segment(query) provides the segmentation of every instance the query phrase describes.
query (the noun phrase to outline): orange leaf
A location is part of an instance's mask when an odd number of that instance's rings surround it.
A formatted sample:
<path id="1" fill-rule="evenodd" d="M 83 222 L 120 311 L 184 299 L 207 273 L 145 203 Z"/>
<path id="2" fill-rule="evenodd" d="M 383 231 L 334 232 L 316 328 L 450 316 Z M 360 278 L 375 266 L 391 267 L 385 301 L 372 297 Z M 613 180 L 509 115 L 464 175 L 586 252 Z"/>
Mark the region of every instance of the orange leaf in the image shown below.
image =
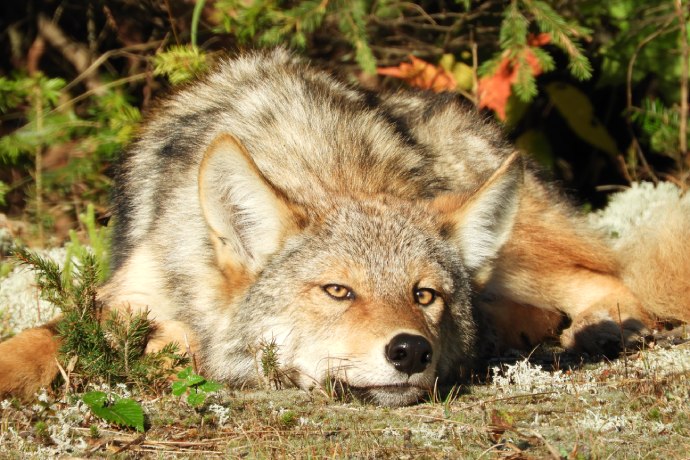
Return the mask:
<path id="1" fill-rule="evenodd" d="M 488 108 L 494 110 L 501 121 L 506 119 L 506 108 L 508 100 L 512 92 L 511 87 L 517 80 L 520 63 L 518 59 L 511 59 L 505 54 L 493 75 L 489 75 L 480 79 L 478 83 L 478 88 L 479 108 Z M 534 52 L 528 47 L 523 50 L 523 57 L 528 64 L 533 76 L 537 76 L 541 74 L 543 70 Z"/>
<path id="2" fill-rule="evenodd" d="M 479 108 L 488 108 L 494 110 L 501 120 L 505 120 L 506 116 L 506 106 L 511 93 L 511 85 L 515 79 L 516 73 L 515 69 L 510 60 L 506 55 L 501 61 L 493 74 L 481 78 L 478 83 L 478 88 Z"/>
<path id="3" fill-rule="evenodd" d="M 398 66 L 386 67 L 380 67 L 376 69 L 378 74 L 402 79 L 412 87 L 431 90 L 437 92 L 455 90 L 457 84 L 452 74 L 441 67 L 432 64 L 416 57 L 410 56 L 411 63 L 403 62 Z"/>
<path id="4" fill-rule="evenodd" d="M 541 33 L 537 35 L 530 33 L 527 38 L 528 45 L 534 47 L 548 45 L 551 41 L 551 37 L 549 33 Z"/>

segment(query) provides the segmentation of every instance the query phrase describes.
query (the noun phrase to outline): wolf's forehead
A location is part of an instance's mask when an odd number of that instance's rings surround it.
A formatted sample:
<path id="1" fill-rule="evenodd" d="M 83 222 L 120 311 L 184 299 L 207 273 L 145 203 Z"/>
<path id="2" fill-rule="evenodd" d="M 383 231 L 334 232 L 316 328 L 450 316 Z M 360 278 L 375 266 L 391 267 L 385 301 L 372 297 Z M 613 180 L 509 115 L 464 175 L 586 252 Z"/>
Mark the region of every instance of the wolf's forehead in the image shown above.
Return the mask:
<path id="1" fill-rule="evenodd" d="M 319 267 L 336 281 L 340 281 L 358 290 L 363 289 L 374 297 L 395 298 L 409 294 L 413 286 L 420 284 L 448 292 L 453 290 L 455 278 L 463 274 L 457 273 L 451 261 L 449 246 L 439 235 L 430 222 L 432 216 L 413 206 L 369 206 L 360 204 L 341 207 L 324 227 L 323 237 L 320 241 L 322 251 L 326 255 L 324 265 Z"/>
<path id="2" fill-rule="evenodd" d="M 384 264 L 393 259 L 398 263 L 410 263 L 421 258 L 432 257 L 436 254 L 443 242 L 436 227 L 435 216 L 419 206 L 395 201 L 379 200 L 365 200 L 360 202 L 348 201 L 336 204 L 324 222 L 323 237 L 324 242 L 345 253 L 364 261 L 371 260 L 373 264 L 380 261 Z"/>

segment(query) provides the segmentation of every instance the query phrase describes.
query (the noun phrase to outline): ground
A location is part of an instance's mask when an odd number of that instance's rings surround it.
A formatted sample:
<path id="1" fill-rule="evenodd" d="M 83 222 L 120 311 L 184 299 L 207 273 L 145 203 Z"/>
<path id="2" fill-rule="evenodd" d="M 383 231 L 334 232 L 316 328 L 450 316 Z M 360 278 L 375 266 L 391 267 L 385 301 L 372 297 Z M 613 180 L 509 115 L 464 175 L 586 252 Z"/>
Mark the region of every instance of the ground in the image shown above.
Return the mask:
<path id="1" fill-rule="evenodd" d="M 617 361 L 580 365 L 577 369 L 552 371 L 523 359 L 491 368 L 489 382 L 464 385 L 443 396 L 430 396 L 429 401 L 408 408 L 381 408 L 354 401 L 337 400 L 318 390 L 311 393 L 292 389 L 252 391 L 224 389 L 210 396 L 204 405 L 195 409 L 178 397 L 135 394 L 121 386 L 109 390 L 141 402 L 146 415 L 146 431 L 142 433 L 100 421 L 75 395 L 50 395 L 43 393 L 32 406 L 9 400 L 0 402 L 0 443 L 3 447 L 2 458 L 45 458 L 49 456 L 113 456 L 125 458 L 268 458 L 340 457 L 351 458 L 646 458 L 683 459 L 690 453 L 690 342 L 637 352 Z"/>

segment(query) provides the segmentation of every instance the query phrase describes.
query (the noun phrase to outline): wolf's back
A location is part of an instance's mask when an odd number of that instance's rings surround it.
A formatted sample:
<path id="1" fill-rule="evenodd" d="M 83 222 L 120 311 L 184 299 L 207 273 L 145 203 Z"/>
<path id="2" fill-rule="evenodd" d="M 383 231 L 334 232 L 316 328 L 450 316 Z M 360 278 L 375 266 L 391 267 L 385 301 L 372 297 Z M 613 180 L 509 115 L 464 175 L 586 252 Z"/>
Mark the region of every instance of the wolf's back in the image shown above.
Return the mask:
<path id="1" fill-rule="evenodd" d="M 387 194 L 407 199 L 429 198 L 443 191 L 471 191 L 481 184 L 511 151 L 497 130 L 489 124 L 480 122 L 468 111 L 446 97 L 414 96 L 410 93 L 380 97 L 348 86 L 281 50 L 246 54 L 224 62 L 206 79 L 179 91 L 160 104 L 121 162 L 115 193 L 116 237 L 113 251 L 115 268 L 119 267 L 135 244 L 163 225 L 174 228 L 183 223 L 201 222 L 196 186 L 199 163 L 210 142 L 223 133 L 232 133 L 247 150 L 266 180 L 295 202 L 308 207 L 326 206 L 323 198 L 343 194 L 364 195 Z M 423 117 L 408 118 L 410 113 L 425 113 Z"/>

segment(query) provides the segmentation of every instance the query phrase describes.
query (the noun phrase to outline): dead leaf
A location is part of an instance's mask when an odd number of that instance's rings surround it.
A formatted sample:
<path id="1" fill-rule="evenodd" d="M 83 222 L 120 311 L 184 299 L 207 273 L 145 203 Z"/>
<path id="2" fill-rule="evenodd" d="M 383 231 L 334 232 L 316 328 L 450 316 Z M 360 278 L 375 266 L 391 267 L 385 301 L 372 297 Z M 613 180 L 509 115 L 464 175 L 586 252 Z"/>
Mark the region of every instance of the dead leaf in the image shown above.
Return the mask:
<path id="1" fill-rule="evenodd" d="M 403 80 L 412 87 L 431 90 L 435 92 L 452 91 L 457 87 L 456 81 L 451 73 L 441 67 L 432 64 L 414 56 L 409 56 L 411 63 L 403 62 L 396 66 L 376 68 L 379 75 L 389 76 Z"/>

